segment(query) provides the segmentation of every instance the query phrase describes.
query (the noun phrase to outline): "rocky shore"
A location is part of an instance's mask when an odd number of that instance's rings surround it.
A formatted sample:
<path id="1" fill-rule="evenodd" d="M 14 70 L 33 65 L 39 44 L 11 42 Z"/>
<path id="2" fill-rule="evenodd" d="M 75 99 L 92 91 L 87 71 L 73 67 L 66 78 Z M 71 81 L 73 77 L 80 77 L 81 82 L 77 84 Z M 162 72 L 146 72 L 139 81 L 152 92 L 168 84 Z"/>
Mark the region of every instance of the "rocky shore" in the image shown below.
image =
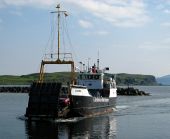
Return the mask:
<path id="1" fill-rule="evenodd" d="M 132 96 L 149 96 L 150 94 L 145 92 L 138 89 L 132 88 L 134 87 L 120 88 L 121 87 L 117 88 L 117 94 L 119 95 Z"/>
<path id="2" fill-rule="evenodd" d="M 17 86 L 8 86 L 10 87 L 5 86 L 4 87 L 0 87 L 0 93 L 29 93 L 30 91 L 30 87 L 29 86 L 27 87 L 23 86 L 25 87 Z"/>
<path id="3" fill-rule="evenodd" d="M 133 96 L 149 96 L 150 94 L 143 91 L 141 91 L 138 89 L 136 89 L 132 87 L 123 88 L 122 86 L 122 88 L 120 87 L 117 88 L 117 93 L 118 95 Z M 19 86 L 3 86 L 5 87 L 0 87 L 0 93 L 28 93 L 30 92 L 30 88 L 29 86 L 27 87 L 23 86 L 25 87 Z"/>

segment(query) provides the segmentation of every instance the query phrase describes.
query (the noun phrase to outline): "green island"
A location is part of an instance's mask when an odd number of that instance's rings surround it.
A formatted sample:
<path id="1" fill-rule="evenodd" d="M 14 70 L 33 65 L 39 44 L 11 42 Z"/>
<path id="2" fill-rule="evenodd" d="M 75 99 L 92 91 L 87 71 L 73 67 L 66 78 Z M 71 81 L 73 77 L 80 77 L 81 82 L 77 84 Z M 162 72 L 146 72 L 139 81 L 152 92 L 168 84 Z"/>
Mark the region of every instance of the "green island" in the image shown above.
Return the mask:
<path id="1" fill-rule="evenodd" d="M 108 74 L 107 72 L 106 76 L 114 78 L 116 78 L 117 85 L 127 85 L 125 86 L 134 85 L 143 85 L 147 86 L 152 85 L 159 85 L 156 80 L 156 79 L 153 75 L 149 75 L 131 74 L 121 73 L 114 75 L 116 74 Z M 14 75 L 1 75 L 0 78 L 0 85 L 30 85 L 33 81 L 37 81 L 39 77 L 39 73 L 35 73 L 31 74 L 18 76 Z M 68 72 L 55 72 L 53 73 L 45 73 L 45 78 L 44 76 L 45 81 L 52 81 L 57 82 L 68 83 L 70 78 L 70 73 Z"/>

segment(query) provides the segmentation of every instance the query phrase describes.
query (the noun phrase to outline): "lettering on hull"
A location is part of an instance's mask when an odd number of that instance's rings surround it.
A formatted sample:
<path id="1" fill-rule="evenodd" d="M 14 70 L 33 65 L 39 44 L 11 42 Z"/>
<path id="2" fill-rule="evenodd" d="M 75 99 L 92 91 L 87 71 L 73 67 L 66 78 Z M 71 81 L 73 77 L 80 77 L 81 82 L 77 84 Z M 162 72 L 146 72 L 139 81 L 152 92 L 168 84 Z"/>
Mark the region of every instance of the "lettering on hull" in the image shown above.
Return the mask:
<path id="1" fill-rule="evenodd" d="M 93 102 L 109 102 L 109 99 L 105 98 L 94 97 L 93 100 Z"/>

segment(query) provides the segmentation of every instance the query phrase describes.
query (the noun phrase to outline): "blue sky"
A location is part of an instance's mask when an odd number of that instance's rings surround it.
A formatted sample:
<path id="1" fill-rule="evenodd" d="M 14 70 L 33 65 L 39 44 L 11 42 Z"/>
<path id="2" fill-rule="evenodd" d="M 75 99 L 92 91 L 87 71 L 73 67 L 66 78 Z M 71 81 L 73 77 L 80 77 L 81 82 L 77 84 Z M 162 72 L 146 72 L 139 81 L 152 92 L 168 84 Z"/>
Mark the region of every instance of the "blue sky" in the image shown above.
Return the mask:
<path id="1" fill-rule="evenodd" d="M 68 46 L 64 46 L 61 50 L 67 49 L 73 53 L 77 66 L 79 61 L 82 61 L 87 64 L 87 59 L 91 59 L 88 61 L 92 64 L 96 61 L 99 51 L 99 55 L 102 67 L 109 66 L 111 74 L 112 73 L 150 74 L 149 75 L 161 76 L 170 74 L 170 61 L 169 63 L 170 55 L 170 0 L 158 0 L 154 1 L 148 0 L 61 0 L 63 1 L 55 0 L 0 0 L 0 75 L 20 75 L 39 72 L 40 63 L 43 57 L 44 53 L 48 52 L 49 48 L 51 52 L 53 48 L 48 43 L 51 32 L 52 18 L 55 15 L 51 15 L 50 12 L 55 10 L 56 5 L 60 2 L 62 10 L 67 10 L 69 15 L 67 18 L 67 23 L 70 41 L 68 41 Z M 49 71 L 57 71 L 57 67 L 50 67 Z M 45 70 L 48 72 L 48 68 Z"/>

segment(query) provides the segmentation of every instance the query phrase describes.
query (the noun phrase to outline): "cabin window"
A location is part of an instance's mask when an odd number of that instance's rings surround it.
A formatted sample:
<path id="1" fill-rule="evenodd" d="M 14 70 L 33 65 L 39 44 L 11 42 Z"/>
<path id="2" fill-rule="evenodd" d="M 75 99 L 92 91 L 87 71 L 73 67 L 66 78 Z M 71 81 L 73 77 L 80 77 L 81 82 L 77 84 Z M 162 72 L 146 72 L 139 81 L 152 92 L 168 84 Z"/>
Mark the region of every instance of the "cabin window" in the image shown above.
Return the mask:
<path id="1" fill-rule="evenodd" d="M 82 75 L 79 75 L 79 79 L 82 79 Z"/>
<path id="2" fill-rule="evenodd" d="M 82 79 L 81 77 L 82 80 L 87 79 L 87 75 L 82 75 Z"/>
<path id="3" fill-rule="evenodd" d="M 81 80 L 99 80 L 101 77 L 101 75 L 79 75 L 78 79 L 79 78 Z"/>
<path id="4" fill-rule="evenodd" d="M 100 76 L 98 75 L 94 75 L 94 79 L 98 80 Z"/>
<path id="5" fill-rule="evenodd" d="M 104 83 L 104 88 L 109 89 L 110 88 L 110 84 L 106 83 Z"/>
<path id="6" fill-rule="evenodd" d="M 81 90 L 75 90 L 75 92 L 81 92 Z"/>
<path id="7" fill-rule="evenodd" d="M 82 79 L 86 79 L 87 78 L 85 74 Z"/>
<path id="8" fill-rule="evenodd" d="M 114 83 L 112 83 L 112 87 L 115 88 L 116 88 L 116 84 Z"/>
<path id="9" fill-rule="evenodd" d="M 88 75 L 88 79 L 93 79 L 93 75 Z"/>

